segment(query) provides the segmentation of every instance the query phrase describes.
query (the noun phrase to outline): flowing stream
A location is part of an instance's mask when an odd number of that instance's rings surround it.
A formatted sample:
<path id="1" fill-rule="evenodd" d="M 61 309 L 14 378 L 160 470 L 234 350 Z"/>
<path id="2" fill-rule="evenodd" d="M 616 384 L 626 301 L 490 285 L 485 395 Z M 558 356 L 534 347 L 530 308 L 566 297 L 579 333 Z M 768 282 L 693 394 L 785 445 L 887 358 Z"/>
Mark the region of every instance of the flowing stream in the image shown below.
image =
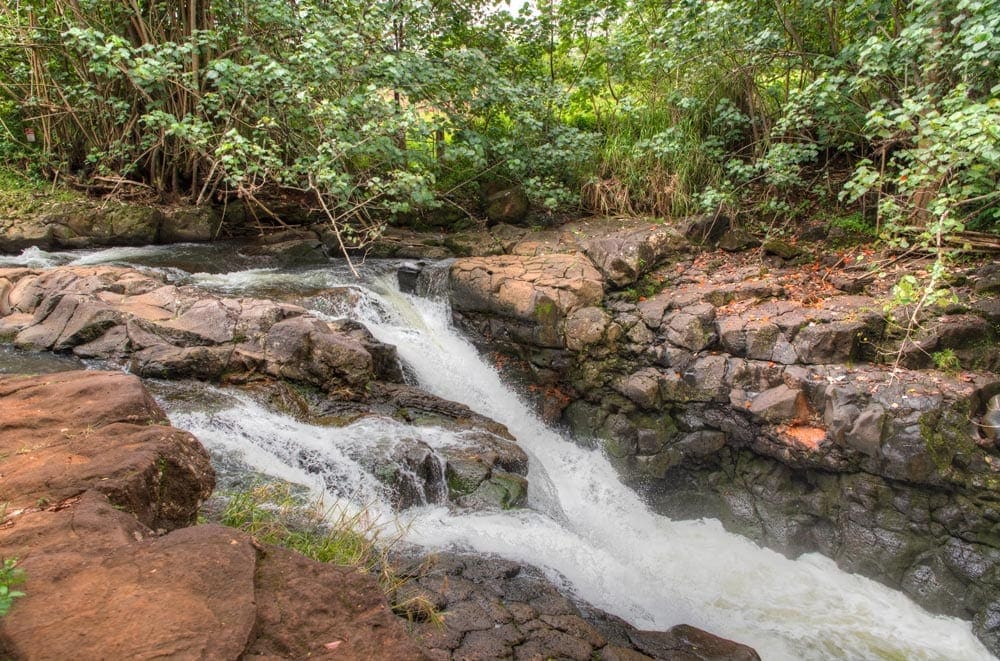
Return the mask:
<path id="1" fill-rule="evenodd" d="M 684 622 L 756 647 L 763 659 L 992 659 L 972 634 L 969 622 L 929 614 L 901 593 L 870 580 L 840 571 L 831 560 L 813 553 L 793 561 L 727 531 L 715 520 L 675 521 L 653 513 L 632 490 L 622 485 L 613 467 L 599 451 L 587 449 L 542 423 L 451 325 L 449 308 L 444 300 L 400 294 L 388 265 L 370 265 L 365 284 L 353 282 L 342 268 L 284 270 L 269 268 L 209 274 L 179 270 L 158 248 L 55 255 L 38 251 L 23 256 L 35 266 L 62 263 L 136 262 L 167 271 L 171 279 L 233 294 L 261 296 L 273 291 L 301 292 L 304 303 L 327 315 L 350 315 L 366 324 L 380 340 L 393 344 L 421 387 L 438 396 L 460 402 L 506 425 L 530 457 L 528 508 L 494 513 L 469 513 L 432 505 L 412 508 L 393 518 L 381 486 L 361 460 L 365 447 L 390 444 L 401 435 L 417 436 L 432 447 L 460 441 L 448 431 L 368 418 L 342 428 L 312 426 L 267 409 L 245 394 L 205 387 L 194 395 L 175 385 L 161 390 L 171 422 L 196 434 L 219 461 L 230 459 L 253 470 L 300 484 L 382 515 L 388 526 L 399 525 L 407 540 L 428 549 L 455 548 L 490 553 L 537 566 L 581 599 L 646 629 L 664 629 Z M 354 294 L 349 305 L 315 294 L 324 288 L 349 287 Z"/>

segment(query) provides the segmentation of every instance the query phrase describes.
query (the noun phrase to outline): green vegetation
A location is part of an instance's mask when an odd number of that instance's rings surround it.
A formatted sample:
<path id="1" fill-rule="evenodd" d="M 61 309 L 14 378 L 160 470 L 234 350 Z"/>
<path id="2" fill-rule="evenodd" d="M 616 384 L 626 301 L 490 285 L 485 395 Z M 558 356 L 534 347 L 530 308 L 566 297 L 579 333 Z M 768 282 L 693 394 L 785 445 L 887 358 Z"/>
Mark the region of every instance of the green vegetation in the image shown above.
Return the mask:
<path id="1" fill-rule="evenodd" d="M 268 483 L 254 486 L 230 495 L 220 518 L 222 524 L 243 530 L 263 543 L 289 548 L 318 561 L 347 566 L 358 566 L 370 571 L 380 570 L 386 564 L 376 525 L 368 520 L 364 511 L 352 515 L 345 512 L 332 513 L 324 508 L 321 503 L 312 502 L 294 493 L 288 484 Z"/>
<path id="2" fill-rule="evenodd" d="M 850 213 L 836 216 L 830 219 L 829 224 L 832 227 L 836 227 L 844 230 L 850 234 L 871 239 L 877 238 L 876 227 L 858 211 Z"/>
<path id="3" fill-rule="evenodd" d="M 24 596 L 23 592 L 13 590 L 12 588 L 23 583 L 25 579 L 24 571 L 17 567 L 17 558 L 4 559 L 0 565 L 0 616 L 6 615 L 10 610 L 13 604 L 14 599 Z"/>
<path id="4" fill-rule="evenodd" d="M 994 232 L 1000 218 L 1000 0 L 823 0 L 814 2 L 559 0 L 530 1 L 515 15 L 488 2 L 264 0 L 109 3 L 96 0 L 15 0 L 0 6 L 0 160 L 103 193 L 142 190 L 163 198 L 204 202 L 238 198 L 256 202 L 263 215 L 270 195 L 293 193 L 327 215 L 345 245 L 365 243 L 391 221 L 429 213 L 472 214 L 481 186 L 522 185 L 537 212 L 649 213 L 664 216 L 720 207 L 754 226 L 768 227 L 824 209 L 846 217 L 856 212 L 877 234 L 900 245 L 941 246 L 941 238 L 968 228 Z"/>
<path id="5" fill-rule="evenodd" d="M 394 611 L 412 620 L 439 622 L 441 616 L 432 603 L 420 595 L 397 597 L 410 577 L 399 574 L 388 556 L 397 538 L 383 539 L 379 525 L 364 510 L 354 513 L 326 508 L 321 502 L 312 500 L 295 491 L 290 484 L 269 482 L 255 485 L 244 490 L 228 494 L 225 507 L 219 516 L 221 523 L 244 531 L 262 543 L 288 548 L 320 562 L 355 567 L 375 574 L 382 588 L 390 598 Z"/>
<path id="6" fill-rule="evenodd" d="M 950 374 L 957 374 L 961 369 L 960 361 L 953 349 L 948 348 L 932 353 L 932 359 L 936 368 Z"/>

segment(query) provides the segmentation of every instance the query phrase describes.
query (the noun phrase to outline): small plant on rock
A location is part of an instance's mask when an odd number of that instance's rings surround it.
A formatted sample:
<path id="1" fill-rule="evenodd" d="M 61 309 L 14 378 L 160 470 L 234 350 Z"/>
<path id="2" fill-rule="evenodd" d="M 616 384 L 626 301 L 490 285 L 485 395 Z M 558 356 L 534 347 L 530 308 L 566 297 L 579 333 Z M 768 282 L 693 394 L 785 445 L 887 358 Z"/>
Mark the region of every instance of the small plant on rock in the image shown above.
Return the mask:
<path id="1" fill-rule="evenodd" d="M 960 371 L 961 365 L 958 357 L 952 349 L 948 348 L 933 353 L 931 357 L 937 369 L 950 374 L 955 374 Z"/>
<path id="2" fill-rule="evenodd" d="M 382 589 L 390 600 L 394 612 L 410 620 L 441 622 L 441 615 L 432 602 L 418 593 L 410 596 L 404 588 L 414 576 L 399 573 L 390 558 L 391 549 L 399 540 L 399 536 L 384 537 L 382 527 L 365 508 L 353 513 L 325 506 L 322 501 L 310 500 L 297 492 L 288 483 L 264 483 L 231 494 L 219 518 L 222 523 L 248 533 L 260 542 L 291 549 L 317 561 L 343 566 L 353 566 L 375 574 Z"/>
<path id="3" fill-rule="evenodd" d="M 17 558 L 11 558 L 3 560 L 0 566 L 0 616 L 6 615 L 12 607 L 14 599 L 24 596 L 23 592 L 11 589 L 15 586 L 22 584 L 26 578 L 23 570 L 17 567 Z"/>

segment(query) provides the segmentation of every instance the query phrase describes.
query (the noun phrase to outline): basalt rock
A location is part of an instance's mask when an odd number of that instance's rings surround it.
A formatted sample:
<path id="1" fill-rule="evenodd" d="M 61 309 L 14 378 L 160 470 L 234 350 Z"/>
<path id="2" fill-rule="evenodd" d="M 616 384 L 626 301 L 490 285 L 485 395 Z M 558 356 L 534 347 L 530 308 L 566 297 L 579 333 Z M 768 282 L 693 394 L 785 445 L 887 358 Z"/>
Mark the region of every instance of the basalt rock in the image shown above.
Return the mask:
<path id="1" fill-rule="evenodd" d="M 482 194 L 485 214 L 490 224 L 503 223 L 511 223 L 516 224 L 522 221 L 526 217 L 529 207 L 529 200 L 523 188 L 519 186 L 505 187 L 495 184 L 493 185 L 485 186 Z"/>
<path id="2" fill-rule="evenodd" d="M 542 659 L 555 658 L 588 661 L 595 658 L 640 661 L 652 659 L 723 659 L 751 661 L 760 658 L 753 649 L 686 625 L 678 625 L 665 632 L 641 631 L 621 620 L 586 604 L 574 603 L 549 583 L 538 570 L 500 559 L 442 553 L 414 566 L 413 580 L 395 595 L 396 608 L 415 620 L 414 633 L 434 659 Z M 443 612 L 443 626 L 426 621 L 425 612 L 413 604 L 431 604 Z"/>
<path id="3" fill-rule="evenodd" d="M 718 242 L 729 229 L 731 225 L 731 221 L 727 216 L 717 213 L 689 217 L 678 222 L 678 228 L 687 239 L 699 245 L 712 244 Z"/>
<path id="4" fill-rule="evenodd" d="M 289 267 L 327 263 L 329 259 L 327 254 L 328 250 L 321 239 L 320 235 L 310 229 L 295 228 L 273 233 L 257 238 L 253 244 L 248 246 L 243 249 L 246 254 L 269 257 L 282 267 Z M 339 245 L 330 249 L 339 251 Z"/>
<path id="5" fill-rule="evenodd" d="M 688 248 L 688 241 L 671 227 L 664 225 L 653 225 L 637 230 L 620 232 L 589 240 L 583 244 L 584 251 L 591 259 L 607 280 L 620 288 L 635 282 L 644 274 L 659 265 L 664 259 Z"/>
<path id="6" fill-rule="evenodd" d="M 679 258 L 651 273 L 663 283 L 662 291 L 635 300 L 611 293 L 550 317 L 513 312 L 517 304 L 540 296 L 535 277 L 520 265 L 511 291 L 500 290 L 510 270 L 479 261 L 452 279 L 481 281 L 473 301 L 459 289 L 455 318 L 467 330 L 525 362 L 518 372 L 534 379 L 534 388 L 564 392 L 561 420 L 585 441 L 600 443 L 625 477 L 665 514 L 682 517 L 716 516 L 730 527 L 791 555 L 819 550 L 844 566 L 904 590 L 929 609 L 975 620 L 980 637 L 1000 653 L 995 597 L 1000 590 L 1000 543 L 996 534 L 994 504 L 1000 493 L 1000 450 L 992 437 L 986 402 L 1000 391 L 1000 379 L 992 372 L 957 375 L 896 369 L 872 362 L 901 348 L 875 298 L 837 293 L 808 267 L 767 272 L 758 266 L 717 268 L 728 257 Z M 978 304 L 977 313 L 952 314 L 927 323 L 912 346 L 902 345 L 901 365 L 928 366 L 936 352 L 953 351 L 962 367 L 995 368 L 995 329 L 989 305 Z M 546 290 L 560 289 L 559 283 L 548 280 Z M 567 277 L 562 289 L 580 283 Z M 506 329 L 516 319 L 516 333 Z"/>
<path id="7" fill-rule="evenodd" d="M 281 382 L 293 382 L 316 390 L 311 399 L 284 388 L 286 402 L 297 399 L 310 420 L 342 425 L 367 415 L 386 415 L 410 424 L 442 426 L 455 430 L 454 442 L 433 449 L 416 437 L 364 452 L 366 465 L 392 490 L 397 507 L 450 501 L 462 507 L 507 508 L 523 505 L 527 491 L 527 457 L 501 425 L 478 416 L 466 407 L 431 396 L 401 384 L 403 377 L 394 347 L 377 342 L 365 327 L 351 320 L 323 321 L 297 306 L 256 299 L 218 297 L 192 288 L 176 287 L 128 268 L 60 268 L 45 272 L 10 268 L 0 274 L 0 302 L 8 315 L 0 319 L 0 331 L 13 335 L 14 343 L 25 348 L 48 349 L 125 364 L 137 375 L 173 379 L 188 378 L 235 383 L 264 381 L 281 390 Z M 327 413 L 328 406 L 345 406 L 345 399 L 358 401 L 350 415 Z M 306 464 L 306 470 L 319 471 L 324 467 Z"/>
<path id="8" fill-rule="evenodd" d="M 1000 370 L 1000 352 L 996 322 L 990 319 L 988 312 L 984 315 L 970 314 L 956 314 L 944 315 L 928 321 L 917 330 L 915 337 L 904 345 L 901 363 L 913 369 L 930 368 L 945 355 L 951 356 L 955 363 L 944 367 L 954 368 L 960 366 L 967 369 Z"/>
<path id="9" fill-rule="evenodd" d="M 0 502 L 5 502 L 7 514 L 53 505 L 74 497 L 87 490 L 96 490 L 147 527 L 170 529 L 192 523 L 201 502 L 212 492 L 213 474 L 206 452 L 191 435 L 169 427 L 167 419 L 136 377 L 118 373 L 73 371 L 37 377 L 11 377 L 0 379 L 0 450 L 3 455 L 3 480 L 0 484 Z"/>
<path id="10" fill-rule="evenodd" d="M 503 425 L 478 414 L 462 404 L 445 400 L 408 385 L 380 382 L 371 383 L 365 402 L 334 400 L 321 391 L 292 387 L 282 381 L 253 383 L 249 391 L 266 404 L 314 425 L 337 427 L 369 424 L 373 430 L 392 421 L 406 425 L 393 434 L 364 433 L 365 442 L 341 448 L 386 487 L 388 499 L 399 509 L 428 504 L 449 504 L 454 507 L 482 510 L 515 508 L 524 505 L 527 494 L 528 457 Z M 301 469 L 314 474 L 329 474 L 334 482 L 326 485 L 335 493 L 341 486 L 335 465 L 324 465 L 325 458 L 302 452 L 297 458 Z"/>
<path id="11" fill-rule="evenodd" d="M 454 310 L 482 329 L 484 335 L 501 340 L 509 340 L 539 347 L 561 348 L 566 346 L 564 330 L 568 315 L 577 310 L 598 304 L 603 296 L 603 280 L 600 274 L 584 255 L 576 253 L 533 256 L 510 255 L 456 260 L 451 269 L 450 283 Z"/>
<path id="12" fill-rule="evenodd" d="M 324 322 L 297 306 L 257 299 L 220 297 L 189 287 L 177 287 L 131 269 L 111 267 L 66 267 L 45 271 L 22 269 L 0 269 L 0 317 L 0 335 L 12 336 L 15 344 L 23 348 L 69 351 L 78 356 L 121 362 L 141 376 L 239 381 L 262 373 L 334 391 L 360 396 L 368 383 L 375 380 L 402 381 L 402 373 L 393 347 L 377 342 L 364 327 L 353 322 Z"/>
<path id="13" fill-rule="evenodd" d="M 165 243 L 196 242 L 207 242 L 216 239 L 220 232 L 222 220 L 214 208 L 207 206 L 200 207 L 179 207 L 166 209 L 162 211 L 163 219 L 159 227 L 158 242 Z"/>
<path id="14" fill-rule="evenodd" d="M 69 200 L 48 200 L 44 194 L 37 200 L 21 204 L 21 208 L 11 208 L 7 214 L 0 213 L 0 252 L 16 252 L 32 246 L 48 249 L 61 248 L 84 248 L 96 246 L 144 245 L 158 243 L 209 241 L 217 238 L 222 220 L 216 209 L 210 205 L 159 207 L 106 200 L 95 200 L 84 198 Z"/>

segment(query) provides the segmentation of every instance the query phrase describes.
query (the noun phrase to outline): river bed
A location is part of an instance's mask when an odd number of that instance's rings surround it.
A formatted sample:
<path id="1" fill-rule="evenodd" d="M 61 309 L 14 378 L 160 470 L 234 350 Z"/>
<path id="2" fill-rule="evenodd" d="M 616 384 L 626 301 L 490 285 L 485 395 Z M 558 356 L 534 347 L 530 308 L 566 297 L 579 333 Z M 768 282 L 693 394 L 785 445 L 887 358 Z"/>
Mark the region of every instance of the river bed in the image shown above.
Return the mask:
<path id="1" fill-rule="evenodd" d="M 431 394 L 462 403 L 506 426 L 530 456 L 528 508 L 479 514 L 431 504 L 393 513 L 384 487 L 364 465 L 364 448 L 390 443 L 401 434 L 417 435 L 431 447 L 458 441 L 439 428 L 407 426 L 389 419 L 366 418 L 342 428 L 314 426 L 269 409 L 242 391 L 181 383 L 152 385 L 173 424 L 194 433 L 209 449 L 226 480 L 243 472 L 263 474 L 300 484 L 333 503 L 367 510 L 389 530 L 428 550 L 453 548 L 497 555 L 536 566 L 577 597 L 647 630 L 687 623 L 755 647 L 764 659 L 992 659 L 973 635 L 969 622 L 929 614 L 900 592 L 841 570 L 829 559 L 814 553 L 792 560 L 724 530 L 717 520 L 675 521 L 653 513 L 632 490 L 623 485 L 606 457 L 541 422 L 519 396 L 453 327 L 445 297 L 400 294 L 393 275 L 399 262 L 370 262 L 362 267 L 362 281 L 355 281 L 342 261 L 286 269 L 250 258 L 227 246 L 178 246 L 53 253 L 30 249 L 18 257 L 0 258 L 0 265 L 49 266 L 64 264 L 120 263 L 157 271 L 173 282 L 237 296 L 280 297 L 331 317 L 348 316 L 364 323 L 379 340 L 395 345 L 410 377 Z M 0 353 L 0 372 L 25 359 L 58 369 L 50 357 L 5 353 Z"/>

